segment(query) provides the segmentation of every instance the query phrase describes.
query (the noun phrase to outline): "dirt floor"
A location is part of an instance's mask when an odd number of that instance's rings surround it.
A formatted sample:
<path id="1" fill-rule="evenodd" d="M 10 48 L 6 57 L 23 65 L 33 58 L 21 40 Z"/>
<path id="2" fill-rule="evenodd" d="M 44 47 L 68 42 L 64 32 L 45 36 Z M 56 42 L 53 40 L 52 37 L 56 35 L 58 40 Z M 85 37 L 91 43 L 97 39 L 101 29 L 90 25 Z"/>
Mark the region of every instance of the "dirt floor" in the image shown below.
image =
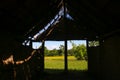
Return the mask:
<path id="1" fill-rule="evenodd" d="M 34 80 L 97 80 L 92 77 L 88 75 L 87 71 L 77 71 L 73 70 L 75 71 L 70 71 L 66 72 L 59 70 L 46 70 L 43 74 L 39 75 L 37 74 L 34 78 Z"/>

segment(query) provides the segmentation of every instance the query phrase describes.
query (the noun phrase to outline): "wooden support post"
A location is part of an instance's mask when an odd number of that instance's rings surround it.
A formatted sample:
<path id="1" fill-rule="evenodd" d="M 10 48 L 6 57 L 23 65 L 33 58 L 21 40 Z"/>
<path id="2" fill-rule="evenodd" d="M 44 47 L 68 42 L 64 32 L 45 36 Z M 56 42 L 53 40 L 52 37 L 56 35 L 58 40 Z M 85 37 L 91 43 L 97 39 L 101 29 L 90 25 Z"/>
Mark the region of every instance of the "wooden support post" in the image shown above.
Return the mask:
<path id="1" fill-rule="evenodd" d="M 67 53 L 67 34 L 66 21 L 66 7 L 65 0 L 63 0 L 64 13 L 64 21 L 65 33 L 65 45 L 64 58 L 65 64 L 64 68 L 66 69 L 64 69 L 66 73 L 68 70 L 68 66 Z"/>
<path id="2" fill-rule="evenodd" d="M 41 70 L 43 73 L 44 69 L 44 45 L 45 43 L 43 39 L 42 43 L 41 54 Z"/>
<path id="3" fill-rule="evenodd" d="M 86 48 L 87 48 L 87 56 L 89 58 L 88 54 L 89 54 L 89 51 L 88 50 L 89 50 L 89 42 L 88 39 L 86 41 L 87 44 L 86 44 Z M 89 64 L 88 64 L 90 62 L 88 61 L 87 65 L 89 66 Z M 89 67 L 88 68 L 89 69 Z M 89 59 L 88 59 L 89 60 Z"/>
<path id="4" fill-rule="evenodd" d="M 67 40 L 65 40 L 65 49 L 64 53 L 65 55 L 64 56 L 65 66 L 64 69 L 65 67 L 65 72 L 69 71 L 68 70 L 68 66 L 67 53 Z"/>
<path id="5" fill-rule="evenodd" d="M 88 73 L 91 74 L 91 61 L 89 57 L 91 57 L 89 51 L 89 40 L 87 38 L 86 42 L 87 52 L 88 57 L 87 55 L 88 59 Z"/>

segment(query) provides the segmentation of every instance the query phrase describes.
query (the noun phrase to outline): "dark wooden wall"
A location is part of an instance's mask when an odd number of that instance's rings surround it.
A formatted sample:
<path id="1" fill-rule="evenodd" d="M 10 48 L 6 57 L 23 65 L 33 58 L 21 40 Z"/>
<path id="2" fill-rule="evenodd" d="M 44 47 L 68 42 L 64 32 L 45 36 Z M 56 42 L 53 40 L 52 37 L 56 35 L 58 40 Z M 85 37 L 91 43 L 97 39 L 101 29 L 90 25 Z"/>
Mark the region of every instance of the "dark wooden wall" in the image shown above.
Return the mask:
<path id="1" fill-rule="evenodd" d="M 120 76 L 119 78 L 120 74 L 120 41 L 119 43 L 120 39 L 120 37 L 117 33 L 117 35 L 111 36 L 105 39 L 103 39 L 100 45 L 100 47 L 96 47 L 88 48 L 88 70 L 90 73 L 91 74 L 96 77 L 98 78 L 96 79 L 105 80 L 120 80 Z"/>

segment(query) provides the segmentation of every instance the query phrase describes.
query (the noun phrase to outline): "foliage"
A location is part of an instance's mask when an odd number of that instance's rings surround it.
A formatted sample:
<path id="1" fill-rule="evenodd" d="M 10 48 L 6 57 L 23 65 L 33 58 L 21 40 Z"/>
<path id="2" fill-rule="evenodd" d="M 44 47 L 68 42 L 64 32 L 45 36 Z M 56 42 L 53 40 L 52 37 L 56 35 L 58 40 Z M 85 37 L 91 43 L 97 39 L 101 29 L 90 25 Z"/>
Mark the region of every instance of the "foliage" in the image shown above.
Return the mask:
<path id="1" fill-rule="evenodd" d="M 86 46 L 83 44 L 76 45 L 74 42 L 70 41 L 72 45 L 72 49 L 69 49 L 68 52 L 68 56 L 74 56 L 79 60 L 87 60 L 87 53 Z M 45 56 L 60 56 L 64 55 L 64 45 L 60 45 L 59 48 L 59 49 L 48 50 L 45 46 Z"/>
<path id="2" fill-rule="evenodd" d="M 44 49 L 45 53 L 44 51 L 45 55 L 45 56 L 49 56 L 50 54 L 48 49 L 47 48 L 46 46 Z"/>
<path id="3" fill-rule="evenodd" d="M 55 49 L 51 50 L 48 52 L 52 55 L 50 56 L 57 56 L 58 55 L 58 51 Z"/>
<path id="4" fill-rule="evenodd" d="M 75 57 L 79 60 L 83 60 L 87 58 L 87 54 L 85 45 L 82 44 L 82 45 L 77 46 L 75 50 Z"/>
<path id="5" fill-rule="evenodd" d="M 57 56 L 58 54 L 58 50 L 54 49 L 52 50 L 48 50 L 46 47 L 45 50 L 45 56 Z"/>
<path id="6" fill-rule="evenodd" d="M 64 53 L 64 45 L 60 45 L 59 48 L 58 52 L 59 56 L 63 55 Z"/>
<path id="7" fill-rule="evenodd" d="M 68 56 L 74 56 L 74 52 L 73 49 L 69 49 L 68 52 Z"/>
<path id="8" fill-rule="evenodd" d="M 89 47 L 96 47 L 100 45 L 99 41 L 94 41 L 96 40 L 92 41 L 89 41 L 88 44 Z"/>
<path id="9" fill-rule="evenodd" d="M 83 44 L 80 45 L 80 43 L 78 46 L 74 43 L 71 41 L 70 41 L 72 45 L 73 49 L 72 47 L 73 55 L 79 60 L 85 60 L 83 59 L 87 60 L 87 53 L 86 46 Z"/>

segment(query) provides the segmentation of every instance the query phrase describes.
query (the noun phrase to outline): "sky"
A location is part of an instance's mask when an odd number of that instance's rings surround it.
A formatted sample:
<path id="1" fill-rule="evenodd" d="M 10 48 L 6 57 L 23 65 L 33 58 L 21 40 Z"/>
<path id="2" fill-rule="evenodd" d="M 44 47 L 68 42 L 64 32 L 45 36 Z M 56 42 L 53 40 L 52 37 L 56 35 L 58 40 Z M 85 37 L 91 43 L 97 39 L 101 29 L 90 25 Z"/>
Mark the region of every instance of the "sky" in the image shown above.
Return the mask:
<path id="1" fill-rule="evenodd" d="M 47 49 L 51 50 L 55 49 L 59 49 L 60 44 L 61 45 L 64 45 L 64 41 L 45 41 L 45 47 L 47 47 Z M 72 42 L 73 42 L 77 45 L 82 44 L 86 45 L 86 40 L 72 40 Z M 33 43 L 33 49 L 38 48 L 40 48 L 38 47 L 42 44 L 38 42 L 37 43 Z M 72 46 L 69 40 L 68 43 L 68 49 L 71 49 L 72 47 Z"/>

